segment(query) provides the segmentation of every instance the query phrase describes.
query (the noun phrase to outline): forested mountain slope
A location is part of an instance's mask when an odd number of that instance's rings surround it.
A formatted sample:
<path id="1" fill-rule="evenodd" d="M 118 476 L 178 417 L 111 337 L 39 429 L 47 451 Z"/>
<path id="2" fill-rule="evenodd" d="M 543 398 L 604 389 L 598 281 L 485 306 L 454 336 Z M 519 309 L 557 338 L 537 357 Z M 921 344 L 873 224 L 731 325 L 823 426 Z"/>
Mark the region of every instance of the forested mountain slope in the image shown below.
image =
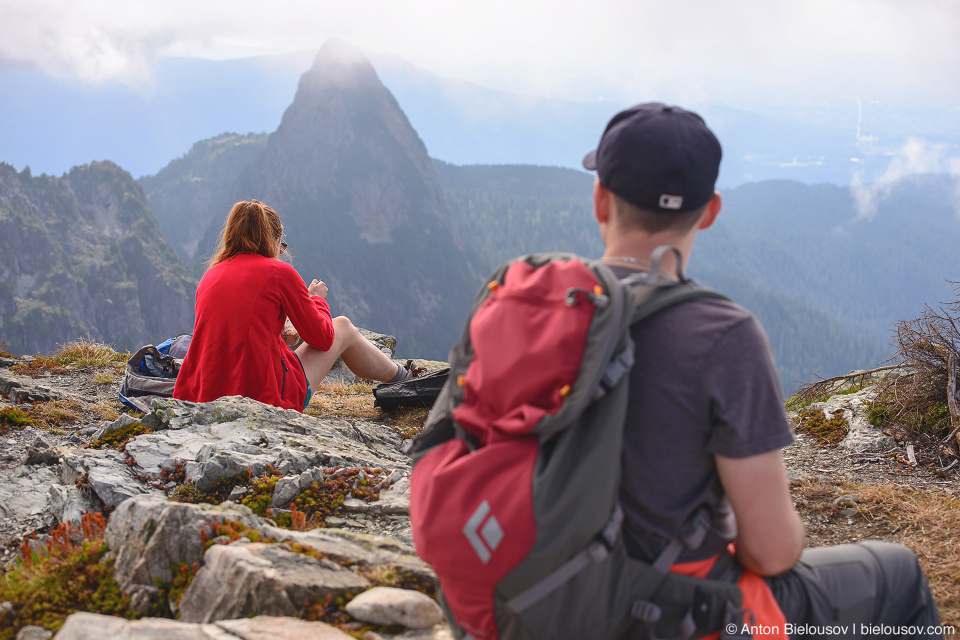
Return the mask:
<path id="1" fill-rule="evenodd" d="M 178 255 L 165 240 L 148 206 L 141 186 L 125 171 L 110 162 L 96 162 L 73 169 L 59 178 L 44 175 L 33 178 L 27 170 L 19 173 L 7 164 L 0 164 L 0 335 L 14 353 L 48 352 L 63 343 L 88 336 L 126 350 L 192 329 L 195 281 L 189 277 Z"/>

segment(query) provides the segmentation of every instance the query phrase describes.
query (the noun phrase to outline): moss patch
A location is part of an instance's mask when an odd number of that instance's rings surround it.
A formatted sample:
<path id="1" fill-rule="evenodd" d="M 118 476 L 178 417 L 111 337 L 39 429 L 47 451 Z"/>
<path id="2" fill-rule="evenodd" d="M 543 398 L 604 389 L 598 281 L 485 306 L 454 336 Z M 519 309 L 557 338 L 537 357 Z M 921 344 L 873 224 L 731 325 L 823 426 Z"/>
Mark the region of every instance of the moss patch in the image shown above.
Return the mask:
<path id="1" fill-rule="evenodd" d="M 147 433 L 152 433 L 151 429 L 142 425 L 139 421 L 112 431 L 86 445 L 86 448 L 100 449 L 105 448 L 113 448 L 119 451 L 124 451 L 126 444 L 134 437 Z"/>
<path id="2" fill-rule="evenodd" d="M 4 434 L 12 428 L 16 429 L 35 424 L 35 422 L 28 414 L 18 407 L 7 407 L 0 410 L 0 435 Z"/>
<path id="3" fill-rule="evenodd" d="M 867 411 L 868 421 L 875 426 L 886 427 L 898 427 L 904 431 L 916 434 L 931 434 L 939 439 L 945 437 L 951 429 L 951 418 L 946 398 L 934 400 L 929 396 L 915 398 L 915 402 L 908 406 L 898 399 L 892 392 L 888 391 L 874 399 Z"/>
<path id="4" fill-rule="evenodd" d="M 276 513 L 271 509 L 273 492 L 282 475 L 276 468 L 268 467 L 262 476 L 253 477 L 249 470 L 233 478 L 222 480 L 210 491 L 202 491 L 190 482 L 185 482 L 169 490 L 169 499 L 177 502 L 218 504 L 226 499 L 237 486 L 247 485 L 248 489 L 239 501 L 261 517 L 272 518 L 278 527 L 302 530 L 322 526 L 326 517 L 336 515 L 348 496 L 369 501 L 378 499 L 384 485 L 385 473 L 382 469 L 337 467 L 324 469 L 324 481 L 313 483 L 293 499 L 288 506 L 290 510 Z M 182 467 L 178 470 L 161 472 L 161 487 L 171 481 L 182 482 L 183 472 Z"/>
<path id="5" fill-rule="evenodd" d="M 843 383 L 835 383 L 834 388 L 828 392 L 820 395 L 812 396 L 805 395 L 802 391 L 797 393 L 790 397 L 785 401 L 785 408 L 789 411 L 797 411 L 817 402 L 823 402 L 834 396 L 849 395 L 859 392 L 868 386 L 866 382 L 862 382 L 855 384 L 848 382 Z"/>
<path id="6" fill-rule="evenodd" d="M 849 427 L 842 411 L 836 411 L 829 420 L 822 410 L 805 409 L 799 412 L 795 429 L 814 436 L 822 444 L 836 445 L 848 434 Z"/>

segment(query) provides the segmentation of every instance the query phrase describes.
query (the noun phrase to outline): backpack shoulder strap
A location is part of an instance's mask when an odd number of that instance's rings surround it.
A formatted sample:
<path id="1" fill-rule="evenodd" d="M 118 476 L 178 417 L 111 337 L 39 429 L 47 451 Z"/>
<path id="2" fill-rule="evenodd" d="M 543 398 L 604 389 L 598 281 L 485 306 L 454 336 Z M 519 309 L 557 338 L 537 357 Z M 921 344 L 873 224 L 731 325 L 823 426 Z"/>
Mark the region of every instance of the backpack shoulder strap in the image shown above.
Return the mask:
<path id="1" fill-rule="evenodd" d="M 686 280 L 672 285 L 662 286 L 650 285 L 644 286 L 644 282 L 636 283 L 624 281 L 633 293 L 635 300 L 635 310 L 630 324 L 634 324 L 651 316 L 664 309 L 689 300 L 701 298 L 712 298 L 724 300 L 729 300 L 728 296 L 690 280 Z"/>

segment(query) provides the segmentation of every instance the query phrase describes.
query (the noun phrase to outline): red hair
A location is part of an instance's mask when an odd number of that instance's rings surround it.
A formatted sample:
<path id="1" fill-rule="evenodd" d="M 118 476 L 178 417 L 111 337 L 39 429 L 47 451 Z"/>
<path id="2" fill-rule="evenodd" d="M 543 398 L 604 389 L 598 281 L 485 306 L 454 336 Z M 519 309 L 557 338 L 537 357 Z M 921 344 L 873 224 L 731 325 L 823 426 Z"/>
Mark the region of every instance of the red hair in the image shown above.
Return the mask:
<path id="1" fill-rule="evenodd" d="M 230 211 L 219 237 L 217 249 L 208 264 L 208 268 L 242 253 L 257 254 L 272 258 L 278 257 L 277 239 L 282 237 L 283 227 L 278 214 L 271 208 L 254 199 L 249 202 L 245 201 L 237 202 Z"/>

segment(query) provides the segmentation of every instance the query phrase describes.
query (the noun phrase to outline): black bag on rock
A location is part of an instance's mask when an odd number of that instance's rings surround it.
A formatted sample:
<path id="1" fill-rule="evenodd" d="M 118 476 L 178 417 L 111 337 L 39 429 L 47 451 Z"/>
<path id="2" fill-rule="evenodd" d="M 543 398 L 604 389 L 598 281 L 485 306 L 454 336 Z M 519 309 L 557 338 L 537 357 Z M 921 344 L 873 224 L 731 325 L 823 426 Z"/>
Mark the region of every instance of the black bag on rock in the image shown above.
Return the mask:
<path id="1" fill-rule="evenodd" d="M 398 383 L 382 383 L 374 389 L 375 405 L 386 413 L 400 406 L 423 407 L 431 407 L 447 379 L 450 369 L 446 368 L 416 378 L 412 377 Z"/>

